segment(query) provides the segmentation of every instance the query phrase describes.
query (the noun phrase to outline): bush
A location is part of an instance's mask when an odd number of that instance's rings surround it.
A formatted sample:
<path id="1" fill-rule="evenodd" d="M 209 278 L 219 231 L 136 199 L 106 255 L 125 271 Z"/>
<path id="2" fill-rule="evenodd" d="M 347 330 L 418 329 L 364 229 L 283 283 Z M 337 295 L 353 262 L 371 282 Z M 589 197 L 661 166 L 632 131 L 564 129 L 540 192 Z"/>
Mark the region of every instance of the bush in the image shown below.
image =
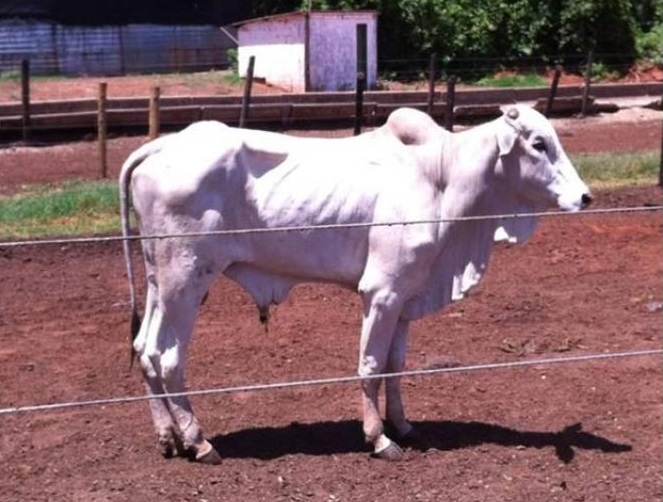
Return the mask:
<path id="1" fill-rule="evenodd" d="M 639 34 L 636 40 L 636 50 L 638 59 L 659 65 L 663 65 L 663 21 L 646 33 Z"/>

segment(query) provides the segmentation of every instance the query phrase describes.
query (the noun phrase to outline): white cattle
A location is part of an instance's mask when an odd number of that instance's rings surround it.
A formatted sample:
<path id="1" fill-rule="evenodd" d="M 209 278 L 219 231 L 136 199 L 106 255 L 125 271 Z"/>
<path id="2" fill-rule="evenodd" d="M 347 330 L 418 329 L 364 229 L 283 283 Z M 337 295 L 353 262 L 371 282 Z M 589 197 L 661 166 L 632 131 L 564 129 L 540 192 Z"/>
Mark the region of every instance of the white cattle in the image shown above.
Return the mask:
<path id="1" fill-rule="evenodd" d="M 397 109 L 382 127 L 356 137 L 340 139 L 297 138 L 275 133 L 233 128 L 217 122 L 198 122 L 178 133 L 155 140 L 132 153 L 123 166 L 120 178 L 123 235 L 129 235 L 129 190 L 142 235 L 189 233 L 186 237 L 142 240 L 148 292 L 142 324 L 137 321 L 134 279 L 128 241 L 124 241 L 134 319 L 134 349 L 139 358 L 149 394 L 183 392 L 185 356 L 200 305 L 214 279 L 221 273 L 239 283 L 251 295 L 264 321 L 270 305 L 281 302 L 295 284 L 307 281 L 337 283 L 360 293 L 363 307 L 358 373 L 363 377 L 404 370 L 408 323 L 463 297 L 484 275 L 495 236 L 521 242 L 533 232 L 536 218 L 453 220 L 459 217 L 540 211 L 552 207 L 575 212 L 592 201 L 587 188 L 568 159 L 550 123 L 533 109 L 517 106 L 492 122 L 453 135 L 439 127 L 427 115 L 412 109 Z M 186 455 L 204 463 L 218 463 L 221 457 L 204 437 L 187 398 L 180 396 L 149 400 L 161 453 Z M 379 378 L 362 380 L 363 432 L 379 458 L 401 459 L 401 448 L 385 435 L 378 405 Z M 415 433 L 405 417 L 398 378 L 386 378 L 386 416 L 402 439 Z M 204 235 L 210 231 L 408 221 L 420 221 L 412 225 L 368 226 L 316 230 Z"/>

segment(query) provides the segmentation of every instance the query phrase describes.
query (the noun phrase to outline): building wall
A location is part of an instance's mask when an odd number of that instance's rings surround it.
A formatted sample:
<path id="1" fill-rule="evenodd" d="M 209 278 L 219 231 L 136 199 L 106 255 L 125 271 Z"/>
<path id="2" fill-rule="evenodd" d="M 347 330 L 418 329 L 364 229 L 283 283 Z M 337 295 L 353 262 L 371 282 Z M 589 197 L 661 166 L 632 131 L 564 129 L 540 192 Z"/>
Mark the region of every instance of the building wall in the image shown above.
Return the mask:
<path id="1" fill-rule="evenodd" d="M 303 92 L 305 88 L 305 20 L 303 16 L 288 16 L 275 19 L 247 23 L 238 29 L 238 69 L 240 77 L 246 77 L 247 70 L 250 56 L 255 56 L 254 69 L 254 77 L 264 79 L 268 83 L 282 88 L 287 91 L 294 92 Z"/>
<path id="2" fill-rule="evenodd" d="M 369 88 L 374 87 L 377 80 L 377 15 L 373 12 L 314 12 L 310 14 L 309 37 L 310 91 L 329 91 L 350 90 L 355 88 L 357 64 L 356 27 L 359 23 L 367 24 L 367 83 Z M 247 22 L 239 25 L 238 34 L 238 63 L 240 76 L 245 77 L 250 55 L 255 56 L 254 77 L 265 79 L 267 83 L 280 87 L 287 91 L 302 92 L 306 86 L 305 64 L 306 16 L 302 13 L 274 16 Z"/>
<path id="3" fill-rule="evenodd" d="M 368 13 L 322 13 L 312 13 L 311 20 L 310 55 L 311 91 L 334 91 L 353 90 L 356 86 L 357 54 L 356 35 L 356 26 L 361 23 L 367 24 L 367 85 L 369 89 L 375 87 L 377 79 L 377 52 L 376 15 Z"/>
<path id="4" fill-rule="evenodd" d="M 23 59 L 30 60 L 31 73 L 38 75 L 120 75 L 128 73 L 198 71 L 228 67 L 227 51 L 236 45 L 215 26 L 177 26 L 155 25 L 99 26 L 71 26 L 48 22 L 17 20 L 0 20 L 0 72 L 13 71 L 19 68 Z"/>

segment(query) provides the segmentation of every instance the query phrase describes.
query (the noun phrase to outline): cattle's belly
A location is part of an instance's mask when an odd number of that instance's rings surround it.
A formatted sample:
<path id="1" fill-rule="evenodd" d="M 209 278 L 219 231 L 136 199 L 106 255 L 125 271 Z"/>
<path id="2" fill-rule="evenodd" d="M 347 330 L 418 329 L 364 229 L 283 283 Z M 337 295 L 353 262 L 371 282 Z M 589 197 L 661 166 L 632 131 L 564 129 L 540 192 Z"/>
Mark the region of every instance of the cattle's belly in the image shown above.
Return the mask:
<path id="1" fill-rule="evenodd" d="M 352 286 L 357 284 L 365 266 L 367 254 L 367 229 L 321 229 L 302 231 L 279 231 L 268 234 L 257 234 L 237 242 L 239 252 L 235 257 L 236 261 L 249 264 L 265 272 L 294 279 L 298 282 L 309 281 L 333 282 Z"/>

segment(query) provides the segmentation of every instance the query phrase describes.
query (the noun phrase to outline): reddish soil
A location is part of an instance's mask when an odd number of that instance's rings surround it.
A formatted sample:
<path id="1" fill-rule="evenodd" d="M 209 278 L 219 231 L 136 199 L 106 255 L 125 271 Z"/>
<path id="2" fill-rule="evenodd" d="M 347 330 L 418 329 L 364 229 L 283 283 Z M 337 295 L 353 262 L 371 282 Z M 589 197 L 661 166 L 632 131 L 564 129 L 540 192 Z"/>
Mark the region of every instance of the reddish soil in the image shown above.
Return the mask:
<path id="1" fill-rule="evenodd" d="M 224 458 L 220 467 L 201 466 L 181 459 L 163 460 L 156 452 L 147 404 L 141 403 L 0 415 L 0 500 L 145 501 L 300 500 L 595 501 L 661 501 L 662 414 L 661 357 L 645 357 L 459 373 L 404 379 L 404 390 L 410 417 L 427 437 L 431 448 L 407 450 L 404 462 L 388 463 L 369 458 L 359 423 L 359 392 L 356 384 L 214 395 L 192 399 L 204 429 Z M 429 368 L 451 357 L 466 365 L 661 348 L 662 219 L 659 212 L 544 218 L 533 240 L 522 246 L 504 246 L 496 251 L 484 283 L 467 299 L 413 325 L 407 369 Z M 0 407 L 15 406 L 143 394 L 140 372 L 129 370 L 127 287 L 119 243 L 0 249 L 1 298 L 0 311 Z M 355 295 L 332 286 L 300 285 L 284 304 L 275 309 L 266 334 L 248 297 L 233 283 L 221 279 L 214 287 L 200 317 L 189 358 L 188 385 L 194 389 L 350 375 L 355 371 L 361 308 Z M 96 175 L 94 142 L 46 148 L 17 148 L 0 151 L 3 193 L 17 192 L 22 184 Z M 569 151 L 615 151 L 658 148 L 661 121 L 560 123 L 561 138 Z M 598 193 L 597 207 L 661 205 L 663 197 L 656 186 Z M 112 172 L 141 138 L 113 140 L 110 149 Z"/>

